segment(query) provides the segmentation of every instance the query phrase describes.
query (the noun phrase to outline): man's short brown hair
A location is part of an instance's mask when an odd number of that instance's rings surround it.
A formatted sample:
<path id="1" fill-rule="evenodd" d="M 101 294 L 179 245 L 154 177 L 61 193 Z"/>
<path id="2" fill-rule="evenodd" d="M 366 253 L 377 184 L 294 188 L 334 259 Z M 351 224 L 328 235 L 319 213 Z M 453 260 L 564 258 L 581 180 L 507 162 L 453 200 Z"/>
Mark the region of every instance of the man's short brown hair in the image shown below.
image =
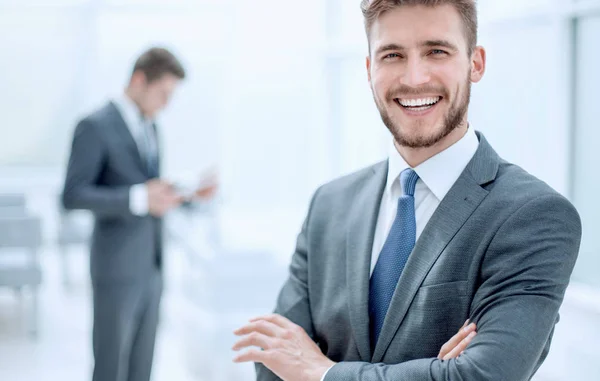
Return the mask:
<path id="1" fill-rule="evenodd" d="M 477 45 L 477 31 L 478 27 L 477 16 L 477 12 L 475 0 L 362 0 L 361 7 L 364 17 L 367 36 L 369 36 L 372 25 L 383 13 L 402 6 L 417 5 L 422 5 L 432 7 L 449 4 L 455 7 L 463 20 L 469 56 Z"/>
<path id="2" fill-rule="evenodd" d="M 133 69 L 133 73 L 140 71 L 144 73 L 148 82 L 152 82 L 160 78 L 166 74 L 171 74 L 180 79 L 184 79 L 186 74 L 184 68 L 180 62 L 171 52 L 164 48 L 157 47 L 153 47 L 143 53 L 136 61 Z"/>

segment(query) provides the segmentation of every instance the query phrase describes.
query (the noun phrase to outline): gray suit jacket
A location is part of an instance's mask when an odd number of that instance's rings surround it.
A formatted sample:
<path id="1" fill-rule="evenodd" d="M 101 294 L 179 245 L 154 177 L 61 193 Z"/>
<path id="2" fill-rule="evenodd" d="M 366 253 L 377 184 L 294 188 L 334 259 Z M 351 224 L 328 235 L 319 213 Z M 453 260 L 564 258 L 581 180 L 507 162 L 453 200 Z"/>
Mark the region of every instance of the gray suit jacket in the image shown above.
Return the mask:
<path id="1" fill-rule="evenodd" d="M 578 253 L 581 231 L 579 215 L 570 203 L 544 183 L 517 167 L 502 160 L 479 132 L 480 143 L 476 154 L 437 209 L 418 240 L 399 281 L 374 352 L 370 350 L 368 303 L 370 260 L 376 222 L 386 179 L 387 161 L 322 186 L 314 195 L 292 259 L 289 278 L 280 293 L 276 311 L 302 326 L 330 359 L 339 363 L 328 372 L 326 381 L 390 381 L 521 381 L 530 379 L 547 355 L 558 312 Z M 435 359 L 441 347 L 456 332 L 467 318 L 477 323 L 478 334 L 461 357 L 447 361 Z M 261 365 L 257 365 L 257 380 L 262 381 L 279 379 Z"/>
<path id="2" fill-rule="evenodd" d="M 149 178 L 146 168 L 133 138 L 120 113 L 112 102 L 84 119 L 76 126 L 62 197 L 63 206 L 67 209 L 84 209 L 92 211 L 95 217 L 95 223 L 91 246 L 91 274 L 93 282 L 134 281 L 148 279 L 148 275 L 158 267 L 162 253 L 162 220 L 149 216 L 136 216 L 131 213 L 129 202 L 129 190 L 132 185 L 146 182 Z"/>

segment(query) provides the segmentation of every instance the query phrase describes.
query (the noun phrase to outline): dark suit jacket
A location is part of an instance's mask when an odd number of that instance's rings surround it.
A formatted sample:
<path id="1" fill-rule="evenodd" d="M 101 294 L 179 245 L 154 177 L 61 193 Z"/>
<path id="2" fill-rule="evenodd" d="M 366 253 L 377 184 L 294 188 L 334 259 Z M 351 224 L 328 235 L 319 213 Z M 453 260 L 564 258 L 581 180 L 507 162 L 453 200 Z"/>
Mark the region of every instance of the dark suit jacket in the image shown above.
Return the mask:
<path id="1" fill-rule="evenodd" d="M 162 251 L 162 220 L 149 216 L 135 216 L 130 212 L 129 190 L 132 185 L 146 182 L 149 178 L 146 166 L 140 156 L 136 143 L 116 106 L 110 103 L 82 120 L 75 129 L 62 198 L 65 209 L 88 209 L 95 215 L 95 223 L 91 245 L 91 274 L 93 282 L 132 281 L 146 279 L 150 273 L 160 266 Z"/>
<path id="2" fill-rule="evenodd" d="M 324 185 L 315 193 L 292 259 L 289 278 L 280 293 L 276 311 L 302 326 L 330 359 L 339 363 L 328 372 L 325 381 L 521 381 L 530 379 L 547 355 L 558 313 L 578 252 L 581 234 L 580 218 L 573 206 L 548 186 L 520 168 L 501 159 L 479 132 L 480 145 L 473 158 L 437 209 L 418 240 L 400 278 L 374 352 L 370 348 L 368 306 L 370 259 L 379 206 L 386 181 L 387 161 Z M 441 346 L 456 333 L 467 318 L 477 323 L 478 334 L 461 357 L 447 361 L 436 359 Z M 279 379 L 261 365 L 257 365 L 258 381 Z"/>

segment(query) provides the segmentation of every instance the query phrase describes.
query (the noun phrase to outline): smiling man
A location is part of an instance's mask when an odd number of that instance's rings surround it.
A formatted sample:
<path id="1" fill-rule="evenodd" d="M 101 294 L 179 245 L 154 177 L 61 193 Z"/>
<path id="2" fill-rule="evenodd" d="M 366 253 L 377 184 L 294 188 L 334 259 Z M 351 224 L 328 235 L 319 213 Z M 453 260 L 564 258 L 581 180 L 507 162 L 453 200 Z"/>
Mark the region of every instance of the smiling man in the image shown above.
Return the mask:
<path id="1" fill-rule="evenodd" d="M 554 190 L 519 167 L 502 160 L 480 132 L 476 132 L 467 120 L 471 84 L 483 78 L 486 61 L 485 49 L 477 45 L 477 18 L 474 0 L 362 0 L 369 46 L 367 73 L 375 101 L 383 121 L 393 137 L 388 160 L 322 186 L 315 192 L 293 256 L 288 279 L 280 293 L 275 314 L 257 318 L 235 332 L 242 337 L 233 349 L 244 350 L 234 361 L 257 361 L 257 380 L 314 381 L 373 381 L 396 380 L 419 381 L 521 381 L 530 379 L 547 356 L 559 309 L 577 257 L 581 235 L 580 219 L 574 207 Z M 474 323 L 462 325 L 465 318 Z"/>

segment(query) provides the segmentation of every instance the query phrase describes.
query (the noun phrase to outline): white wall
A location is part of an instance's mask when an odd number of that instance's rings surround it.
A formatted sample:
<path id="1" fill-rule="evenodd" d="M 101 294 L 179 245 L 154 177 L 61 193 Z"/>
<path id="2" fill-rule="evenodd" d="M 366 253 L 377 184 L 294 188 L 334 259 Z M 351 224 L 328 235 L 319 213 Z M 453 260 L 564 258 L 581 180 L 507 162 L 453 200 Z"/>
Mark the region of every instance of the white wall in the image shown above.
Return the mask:
<path id="1" fill-rule="evenodd" d="M 283 228 L 286 234 L 277 236 L 276 241 L 287 243 L 283 256 L 288 257 L 311 195 L 317 186 L 334 176 L 332 142 L 337 137 L 330 133 L 327 123 L 328 93 L 324 55 L 325 35 L 325 10 L 318 0 L 298 1 L 294 6 L 274 0 L 246 1 L 118 1 L 83 0 L 46 3 L 0 1 L 0 41 L 14 56 L 0 61 L 2 91 L 0 102 L 6 122 L 1 125 L 0 162 L 4 172 L 26 178 L 31 169 L 41 167 L 48 175 L 48 187 L 42 190 L 53 198 L 59 190 L 73 129 L 78 119 L 103 104 L 124 87 L 135 59 L 146 47 L 158 44 L 167 46 L 181 58 L 188 72 L 188 77 L 159 121 L 164 141 L 165 176 L 174 179 L 198 174 L 213 166 L 218 167 L 223 187 L 223 222 L 239 246 L 245 243 L 247 235 L 262 236 L 261 243 L 273 239 L 270 230 Z M 260 228 L 249 233 L 238 226 L 252 218 Z M 272 219 L 278 210 L 287 210 L 283 222 Z M 20 182 L 13 178 L 11 184 Z"/>

